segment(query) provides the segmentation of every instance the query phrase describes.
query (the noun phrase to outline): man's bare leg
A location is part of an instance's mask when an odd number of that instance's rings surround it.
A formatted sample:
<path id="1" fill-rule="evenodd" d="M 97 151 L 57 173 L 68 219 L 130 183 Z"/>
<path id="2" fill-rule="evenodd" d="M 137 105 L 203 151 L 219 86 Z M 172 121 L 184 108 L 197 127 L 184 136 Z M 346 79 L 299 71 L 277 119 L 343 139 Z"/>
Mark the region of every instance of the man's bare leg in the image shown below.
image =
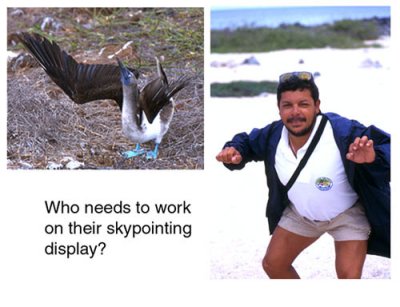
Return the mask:
<path id="1" fill-rule="evenodd" d="M 357 240 L 353 240 L 351 241 L 335 241 L 336 261 L 336 267 L 337 277 L 340 279 L 361 279 L 362 271 L 366 256 L 367 250 L 367 241 Z"/>
<path id="2" fill-rule="evenodd" d="M 277 226 L 273 234 L 264 258 L 262 263 L 265 273 L 272 279 L 298 279 L 300 278 L 296 271 L 292 265 L 293 262 L 302 251 L 316 241 L 319 237 L 306 237 L 298 235 L 278 226 Z"/>

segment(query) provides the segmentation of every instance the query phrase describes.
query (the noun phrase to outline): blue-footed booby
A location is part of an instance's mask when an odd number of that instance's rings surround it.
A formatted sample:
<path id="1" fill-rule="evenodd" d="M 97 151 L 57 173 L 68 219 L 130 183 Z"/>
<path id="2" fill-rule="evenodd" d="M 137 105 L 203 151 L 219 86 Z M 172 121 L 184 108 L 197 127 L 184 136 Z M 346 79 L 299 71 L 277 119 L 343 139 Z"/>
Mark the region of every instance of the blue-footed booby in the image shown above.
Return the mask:
<path id="1" fill-rule="evenodd" d="M 188 84 L 188 78 L 184 77 L 179 78 L 170 84 L 158 58 L 156 58 L 157 70 L 157 77 L 145 85 L 145 87 L 139 92 L 136 75 L 125 67 L 121 61 L 117 59 L 121 72 L 121 80 L 123 91 L 122 116 L 122 128 L 124 135 L 137 144 L 135 150 L 125 152 L 124 155 L 127 158 L 143 154 L 146 152 L 140 147 L 140 143 L 144 143 L 153 140 L 155 141 L 155 147 L 153 151 L 148 151 L 146 155 L 147 159 L 156 159 L 158 152 L 158 148 L 161 141 L 168 129 L 174 113 L 174 107 L 173 96 Z"/>
<path id="2" fill-rule="evenodd" d="M 18 37 L 27 50 L 36 58 L 41 66 L 54 82 L 76 103 L 81 104 L 96 100 L 107 99 L 112 99 L 116 101 L 122 112 L 122 128 L 124 135 L 137 144 L 135 150 L 124 152 L 123 157 L 128 158 L 144 154 L 149 160 L 157 157 L 159 144 L 168 129 L 174 113 L 174 103 L 172 97 L 189 84 L 189 79 L 183 76 L 170 83 L 159 61 L 156 57 L 157 71 L 157 77 L 145 85 L 142 90 L 139 89 L 137 80 L 140 73 L 135 69 L 125 67 L 118 58 L 118 65 L 104 64 L 88 64 L 78 63 L 55 43 L 37 34 L 20 33 Z M 155 147 L 153 151 L 146 152 L 139 144 L 155 140 Z"/>

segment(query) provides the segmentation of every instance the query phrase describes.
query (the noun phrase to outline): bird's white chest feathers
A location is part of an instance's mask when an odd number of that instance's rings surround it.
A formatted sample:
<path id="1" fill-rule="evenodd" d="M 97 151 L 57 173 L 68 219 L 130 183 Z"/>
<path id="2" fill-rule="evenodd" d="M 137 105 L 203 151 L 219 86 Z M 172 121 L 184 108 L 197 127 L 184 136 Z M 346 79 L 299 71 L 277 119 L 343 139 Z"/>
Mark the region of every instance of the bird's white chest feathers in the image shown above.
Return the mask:
<path id="1" fill-rule="evenodd" d="M 138 143 L 145 143 L 154 140 L 158 143 L 161 142 L 161 139 L 168 129 L 168 126 L 162 123 L 159 115 L 155 118 L 152 124 L 148 122 L 146 117 L 143 113 L 143 119 L 142 124 L 139 128 L 133 120 L 131 116 L 122 113 L 122 128 L 124 135 L 132 141 Z"/>

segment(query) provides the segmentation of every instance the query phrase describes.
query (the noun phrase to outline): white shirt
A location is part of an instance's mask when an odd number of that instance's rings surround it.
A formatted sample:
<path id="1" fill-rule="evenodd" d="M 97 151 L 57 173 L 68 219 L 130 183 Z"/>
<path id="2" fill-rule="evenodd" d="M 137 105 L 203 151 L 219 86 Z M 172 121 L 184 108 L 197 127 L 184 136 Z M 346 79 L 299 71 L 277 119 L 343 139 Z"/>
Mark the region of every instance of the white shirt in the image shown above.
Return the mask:
<path id="1" fill-rule="evenodd" d="M 340 153 L 335 141 L 331 124 L 328 121 L 320 140 L 305 166 L 288 193 L 289 199 L 301 215 L 312 220 L 326 221 L 331 220 L 341 213 L 352 206 L 357 201 L 358 196 L 349 184 L 341 158 Z M 297 151 L 297 159 L 292 151 L 289 143 L 288 130 L 283 126 L 281 138 L 278 144 L 276 155 L 275 167 L 279 178 L 282 183 L 286 185 L 305 153 L 312 139 L 315 134 L 322 117 L 318 115 L 316 123 L 310 136 L 305 145 Z"/>

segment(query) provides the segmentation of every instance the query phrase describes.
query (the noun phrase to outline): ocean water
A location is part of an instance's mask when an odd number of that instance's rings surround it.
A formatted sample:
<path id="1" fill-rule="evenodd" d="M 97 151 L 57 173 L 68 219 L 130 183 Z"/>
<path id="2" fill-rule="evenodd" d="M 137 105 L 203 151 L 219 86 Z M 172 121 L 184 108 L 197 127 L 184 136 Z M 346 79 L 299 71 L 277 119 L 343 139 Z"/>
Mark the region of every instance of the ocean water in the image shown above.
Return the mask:
<path id="1" fill-rule="evenodd" d="M 390 17 L 390 6 L 346 6 L 334 7 L 330 6 L 308 7 L 266 7 L 242 8 L 216 7 L 211 9 L 211 30 L 233 29 L 244 26 L 249 27 L 277 27 L 283 23 L 288 24 L 300 23 L 307 26 L 317 25 L 327 23 L 331 23 L 338 20 L 347 19 L 359 19 L 375 17 Z"/>

